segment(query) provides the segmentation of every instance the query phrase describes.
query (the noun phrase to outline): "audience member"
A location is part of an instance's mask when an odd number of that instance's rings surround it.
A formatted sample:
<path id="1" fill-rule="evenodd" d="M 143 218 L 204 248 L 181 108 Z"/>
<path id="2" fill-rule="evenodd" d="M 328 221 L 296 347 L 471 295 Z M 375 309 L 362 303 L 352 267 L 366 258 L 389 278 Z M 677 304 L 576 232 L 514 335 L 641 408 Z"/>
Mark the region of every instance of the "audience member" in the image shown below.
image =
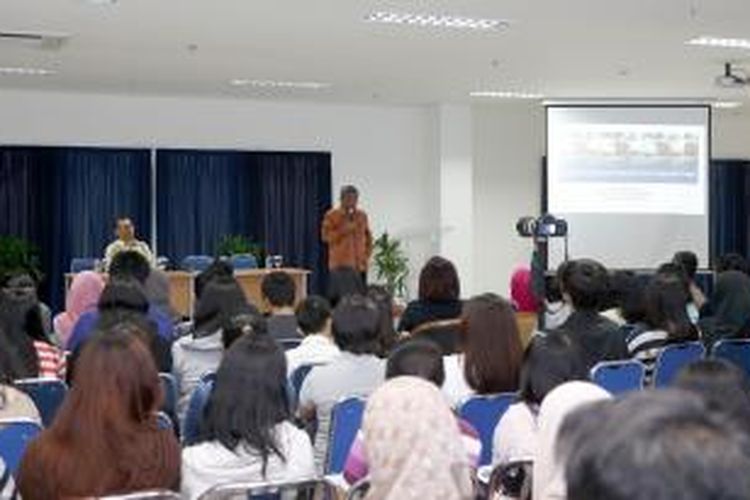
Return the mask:
<path id="1" fill-rule="evenodd" d="M 0 420 L 7 419 L 30 419 L 41 423 L 40 415 L 34 403 L 29 396 L 12 386 L 14 379 L 11 364 L 7 358 L 11 354 L 5 349 L 0 349 Z"/>
<path id="2" fill-rule="evenodd" d="M 522 351 L 519 333 L 513 308 L 508 301 L 492 294 L 484 294 L 471 299 L 464 306 L 462 335 L 460 343 L 460 353 L 444 357 L 446 379 L 443 390 L 451 404 L 456 406 L 462 401 L 473 394 L 489 394 L 515 391 L 518 386 L 518 377 L 521 363 Z"/>
<path id="3" fill-rule="evenodd" d="M 362 427 L 369 461 L 371 487 L 364 498 L 390 500 L 420 500 L 427 498 L 446 500 L 468 500 L 474 497 L 470 473 L 473 464 L 469 463 L 456 420 L 440 391 L 434 384 L 417 377 L 403 376 L 389 380 L 374 393 L 368 401 L 363 419 Z"/>
<path id="4" fill-rule="evenodd" d="M 224 352 L 227 352 L 236 341 L 245 336 L 268 336 L 267 323 L 264 317 L 259 314 L 240 314 L 229 319 L 228 324 L 222 328 L 222 341 Z"/>
<path id="5" fill-rule="evenodd" d="M 240 337 L 227 352 L 217 372 L 214 388 L 204 413 L 199 444 L 184 449 L 182 459 L 182 494 L 184 498 L 195 499 L 213 486 L 231 482 L 255 482 L 272 481 L 289 482 L 315 476 L 312 448 L 308 434 L 293 425 L 286 388 L 286 365 L 284 353 L 269 336 L 251 336 Z"/>
<path id="6" fill-rule="evenodd" d="M 577 442 L 571 444 L 571 456 L 566 465 L 567 500 L 667 500 L 744 499 L 750 497 L 750 437 L 722 414 L 710 410 L 698 396 L 681 391 L 646 391 L 634 393 L 612 405 L 607 411 L 607 416 L 585 436 L 581 434 Z"/>
<path id="7" fill-rule="evenodd" d="M 590 368 L 600 361 L 622 359 L 627 357 L 627 347 L 617 324 L 601 316 L 599 312 L 608 289 L 608 274 L 604 266 L 594 260 L 582 259 L 568 262 L 559 269 L 559 281 L 565 302 L 571 306 L 573 311 L 567 319 L 556 331 L 568 336 L 579 345 L 587 365 Z"/>
<path id="8" fill-rule="evenodd" d="M 378 285 L 368 285 L 367 290 L 367 296 L 373 300 L 377 305 L 380 312 L 379 333 L 379 345 L 380 343 L 379 354 L 386 358 L 397 341 L 397 335 L 394 323 L 394 306 L 393 297 L 384 286 Z"/>
<path id="9" fill-rule="evenodd" d="M 61 346 L 67 345 L 69 339 L 72 334 L 73 329 L 81 314 L 95 309 L 101 294 L 106 284 L 100 274 L 92 271 L 83 271 L 74 276 L 66 296 L 66 306 L 65 310 L 54 318 L 54 329 Z"/>
<path id="10" fill-rule="evenodd" d="M 278 341 L 285 340 L 300 339 L 301 335 L 295 314 L 296 289 L 295 284 L 290 275 L 282 271 L 274 271 L 264 277 L 261 287 L 264 302 L 268 306 L 270 313 L 267 319 L 268 331 L 271 337 Z"/>
<path id="11" fill-rule="evenodd" d="M 706 303 L 706 298 L 701 288 L 696 282 L 696 276 L 699 264 L 697 255 L 691 251 L 678 251 L 673 257 L 673 263 L 677 264 L 683 271 L 689 282 L 690 301 L 700 311 Z"/>
<path id="12" fill-rule="evenodd" d="M 691 281 L 685 271 L 683 266 L 674 262 L 668 262 L 660 265 L 657 269 L 656 276 L 671 276 L 680 280 L 683 284 L 687 296 L 686 309 L 688 317 L 693 324 L 697 324 L 701 315 L 701 311 L 697 305 L 692 301 L 691 292 Z"/>
<path id="13" fill-rule="evenodd" d="M 625 271 L 620 270 L 612 272 L 609 276 L 607 291 L 603 303 L 600 307 L 601 315 L 622 327 L 627 323 L 623 315 L 623 309 L 624 303 L 628 300 L 628 296 L 639 280 L 633 271 Z"/>
<path id="14" fill-rule="evenodd" d="M 156 413 L 161 404 L 162 394 L 158 373 L 151 355 L 131 325 L 120 325 L 109 331 L 99 333 L 85 346 L 74 376 L 75 380 L 52 425 L 29 445 L 22 461 L 17 479 L 20 493 L 27 500 L 48 500 L 78 497 L 97 497 L 115 493 L 120 494 L 155 488 L 177 489 L 180 476 L 180 448 L 172 430 L 158 428 Z"/>
<path id="15" fill-rule="evenodd" d="M 336 307 L 342 298 L 353 295 L 365 295 L 367 292 L 366 286 L 361 273 L 350 267 L 339 267 L 329 272 L 326 296 L 332 308 Z"/>
<path id="16" fill-rule="evenodd" d="M 317 432 L 315 438 L 315 457 L 318 471 L 322 472 L 327 449 L 330 426 L 330 416 L 333 406 L 343 398 L 355 396 L 367 397 L 384 381 L 384 362 L 377 357 L 380 314 L 377 306 L 371 299 L 355 295 L 342 298 L 338 306 L 334 309 L 332 329 L 335 341 L 342 353 L 327 365 L 314 367 L 303 383 L 299 396 L 301 416 L 305 421 L 317 417 Z"/>
<path id="17" fill-rule="evenodd" d="M 617 296 L 619 311 L 619 315 L 624 322 L 620 328 L 622 336 L 627 339 L 633 332 L 645 330 L 646 314 L 645 289 L 650 280 L 638 276 L 634 273 L 630 272 L 624 272 L 620 274 L 616 285 L 618 289 Z"/>
<path id="18" fill-rule="evenodd" d="M 35 282 L 26 273 L 12 278 L 4 284 L 0 293 L 0 339 L 3 350 L 8 350 L 11 376 L 15 379 L 40 377 L 64 379 L 66 374 L 66 360 L 62 351 L 53 345 L 45 330 L 39 301 L 36 292 Z"/>
<path id="19" fill-rule="evenodd" d="M 516 461 L 534 461 L 536 452 L 537 430 L 537 419 L 540 405 L 548 393 L 565 382 L 577 380 L 588 380 L 588 372 L 582 356 L 577 346 L 566 336 L 555 333 L 535 335 L 525 352 L 520 374 L 519 393 L 519 401 L 510 406 L 501 419 L 494 432 L 493 445 L 493 465 L 505 464 Z"/>
<path id="20" fill-rule="evenodd" d="M 170 284 L 169 277 L 166 272 L 160 269 L 153 268 L 144 283 L 144 288 L 150 304 L 159 311 L 163 313 L 170 318 L 176 318 L 170 302 Z"/>
<path id="21" fill-rule="evenodd" d="M 148 346 L 154 358 L 157 368 L 161 372 L 171 372 L 173 363 L 170 345 L 171 344 L 158 334 L 158 327 L 148 314 L 149 306 L 144 290 L 141 283 L 131 278 L 111 278 L 102 294 L 98 307 L 98 316 L 94 331 L 106 331 L 122 323 L 131 323 L 139 327 L 135 330 L 140 333 L 144 344 Z M 77 357 L 81 350 L 82 343 L 73 353 L 73 360 Z"/>
<path id="22" fill-rule="evenodd" d="M 628 351 L 630 356 L 644 363 L 646 370 L 646 382 L 650 383 L 657 358 L 660 352 L 666 345 L 698 339 L 698 331 L 688 317 L 686 306 L 689 300 L 687 290 L 680 278 L 673 274 L 656 274 L 645 288 L 644 298 L 646 314 L 644 329 L 634 330 L 626 340 Z"/>
<path id="23" fill-rule="evenodd" d="M 220 259 L 216 259 L 211 265 L 195 277 L 194 284 L 194 293 L 196 300 L 200 300 L 206 286 L 211 282 L 217 279 L 233 278 L 234 273 L 233 267 L 230 262 Z"/>
<path id="24" fill-rule="evenodd" d="M 750 435 L 750 381 L 744 371 L 728 361 L 716 358 L 711 358 L 693 362 L 681 370 L 673 383 L 674 387 L 695 393 L 702 397 L 711 410 L 721 412 L 732 418 Z"/>
<path id="25" fill-rule="evenodd" d="M 532 287 L 532 275 L 531 270 L 527 265 L 516 268 L 511 277 L 510 290 L 511 302 L 516 312 L 525 313 L 535 313 L 539 311 L 539 305 L 537 297 L 534 295 Z"/>
<path id="26" fill-rule="evenodd" d="M 607 391 L 589 382 L 577 381 L 571 381 L 563 384 L 552 390 L 544 399 L 540 407 L 538 418 L 538 434 L 533 471 L 533 486 L 532 491 L 534 500 L 549 500 L 565 498 L 565 484 L 564 465 L 556 454 L 556 445 L 560 428 L 566 417 L 576 410 L 588 404 L 609 399 L 611 397 Z"/>
<path id="27" fill-rule="evenodd" d="M 461 292 L 458 274 L 452 262 L 436 255 L 430 259 L 421 270 L 419 278 L 419 287 L 418 300 L 409 303 L 400 320 L 397 331 L 404 332 L 412 332 L 424 324 L 457 319 L 461 316 L 463 304 L 460 299 Z"/>
<path id="28" fill-rule="evenodd" d="M 413 340 L 399 346 L 392 352 L 388 359 L 386 369 L 386 379 L 391 379 L 403 376 L 414 376 L 431 382 L 441 388 L 445 378 L 441 349 L 432 342 L 421 340 Z M 369 465 L 367 459 L 366 444 L 361 430 L 350 449 L 344 470 L 344 476 L 349 484 L 354 484 L 368 476 L 369 472 Z M 481 451 L 481 443 L 477 431 L 466 421 L 458 419 L 458 424 L 462 439 L 468 458 L 467 462 L 473 467 L 477 467 Z"/>
<path id="29" fill-rule="evenodd" d="M 741 255 L 737 253 L 728 253 L 719 257 L 716 262 L 715 267 L 716 273 L 721 273 L 727 271 L 739 271 L 747 274 L 750 270 L 746 259 Z"/>
<path id="30" fill-rule="evenodd" d="M 333 338 L 331 316 L 331 310 L 328 302 L 325 298 L 318 296 L 309 296 L 298 305 L 296 313 L 297 321 L 304 337 L 299 346 L 286 351 L 289 376 L 299 367 L 305 365 L 323 365 L 331 362 L 339 355 L 340 351 Z"/>
<path id="31" fill-rule="evenodd" d="M 557 276 L 546 276 L 544 280 L 544 292 L 545 290 L 543 325 L 546 330 L 551 330 L 556 329 L 563 325 L 573 311 L 571 306 L 563 300 L 563 295 L 560 286 L 560 282 L 558 278 L 565 263 L 558 268 Z"/>
<path id="32" fill-rule="evenodd" d="M 230 319 L 241 314 L 250 314 L 257 311 L 248 304 L 244 292 L 233 277 L 228 276 L 215 279 L 207 284 L 197 304 L 190 333 L 178 339 L 172 346 L 173 371 L 178 387 L 178 399 L 177 414 L 180 419 L 184 418 L 191 394 L 204 374 L 215 372 L 224 353 L 223 330 L 227 326 Z"/>
<path id="33" fill-rule="evenodd" d="M 717 275 L 710 303 L 711 315 L 700 321 L 699 325 L 704 336 L 704 340 L 709 348 L 715 342 L 722 339 L 745 338 L 750 337 L 750 276 L 739 271 L 725 271 Z"/>
<path id="34" fill-rule="evenodd" d="M 133 251 L 124 251 L 119 253 L 114 257 L 110 266 L 110 282 L 135 280 L 140 284 L 141 292 L 146 299 L 146 311 L 149 319 L 156 324 L 158 334 L 166 343 L 171 343 L 173 339 L 173 323 L 171 318 L 164 312 L 149 302 L 143 286 L 151 271 L 149 263 L 140 253 Z M 66 346 L 68 351 L 76 351 L 80 346 L 93 332 L 98 321 L 101 307 L 101 300 L 100 307 L 96 310 L 85 312 L 80 315 Z"/>

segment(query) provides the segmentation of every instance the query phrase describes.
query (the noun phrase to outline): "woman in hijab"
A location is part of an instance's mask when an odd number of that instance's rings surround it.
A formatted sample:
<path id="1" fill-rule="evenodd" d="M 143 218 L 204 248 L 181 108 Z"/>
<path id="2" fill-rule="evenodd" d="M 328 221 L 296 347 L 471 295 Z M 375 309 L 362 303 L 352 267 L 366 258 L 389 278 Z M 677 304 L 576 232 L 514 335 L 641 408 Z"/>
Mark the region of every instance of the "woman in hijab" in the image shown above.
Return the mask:
<path id="1" fill-rule="evenodd" d="M 564 464 L 556 452 L 558 437 L 558 432 L 566 417 L 580 408 L 589 404 L 610 399 L 610 394 L 598 386 L 588 382 L 572 381 L 559 386 L 546 396 L 541 405 L 538 418 L 538 435 L 536 456 L 533 466 L 533 485 L 532 492 L 534 500 L 561 500 L 565 498 L 566 490 L 564 478 Z"/>
<path id="2" fill-rule="evenodd" d="M 369 461 L 371 487 L 365 498 L 369 500 L 422 500 L 428 490 L 429 497 L 444 500 L 467 500 L 473 498 L 470 468 L 457 421 L 440 391 L 434 384 L 416 377 L 406 376 L 391 379 L 379 388 L 369 399 L 363 419 L 363 431 Z"/>
<path id="3" fill-rule="evenodd" d="M 80 315 L 86 311 L 95 309 L 105 285 L 104 281 L 98 273 L 91 271 L 84 271 L 75 275 L 67 294 L 65 311 L 57 315 L 54 319 L 54 330 L 57 335 L 62 346 L 66 345 L 76 323 Z"/>
<path id="4" fill-rule="evenodd" d="M 700 322 L 700 326 L 706 342 L 709 346 L 718 340 L 729 338 L 745 338 L 750 337 L 750 277 L 745 273 L 738 271 L 726 271 L 719 274 L 716 280 L 714 292 L 711 302 L 712 316 Z"/>

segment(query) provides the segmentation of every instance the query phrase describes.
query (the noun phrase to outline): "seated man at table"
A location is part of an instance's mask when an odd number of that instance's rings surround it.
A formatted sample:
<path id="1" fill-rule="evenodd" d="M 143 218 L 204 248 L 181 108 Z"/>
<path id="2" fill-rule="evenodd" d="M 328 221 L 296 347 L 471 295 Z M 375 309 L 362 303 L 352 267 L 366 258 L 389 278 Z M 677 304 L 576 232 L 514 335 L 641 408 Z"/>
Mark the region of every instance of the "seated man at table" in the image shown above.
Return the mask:
<path id="1" fill-rule="evenodd" d="M 114 258 L 122 252 L 129 251 L 136 252 L 143 256 L 150 265 L 154 265 L 154 257 L 147 243 L 136 238 L 135 225 L 129 217 L 118 217 L 115 224 L 115 232 L 118 239 L 108 245 L 105 251 L 104 266 L 104 270 L 109 270 Z"/>
<path id="2" fill-rule="evenodd" d="M 287 340 L 296 340 L 302 338 L 295 313 L 296 286 L 290 275 L 281 271 L 275 271 L 264 277 L 261 286 L 261 290 L 264 302 L 270 314 L 267 322 L 268 332 L 276 341 Z"/>
<path id="3" fill-rule="evenodd" d="M 140 253 L 127 251 L 116 254 L 110 266 L 109 280 L 119 278 L 136 280 L 143 286 L 151 273 L 151 266 Z M 80 315 L 66 346 L 66 350 L 73 351 L 83 343 L 93 332 L 99 317 L 99 310 L 91 310 Z M 149 301 L 148 318 L 157 325 L 159 337 L 169 343 L 173 340 L 174 325 L 171 317 L 152 302 Z"/>

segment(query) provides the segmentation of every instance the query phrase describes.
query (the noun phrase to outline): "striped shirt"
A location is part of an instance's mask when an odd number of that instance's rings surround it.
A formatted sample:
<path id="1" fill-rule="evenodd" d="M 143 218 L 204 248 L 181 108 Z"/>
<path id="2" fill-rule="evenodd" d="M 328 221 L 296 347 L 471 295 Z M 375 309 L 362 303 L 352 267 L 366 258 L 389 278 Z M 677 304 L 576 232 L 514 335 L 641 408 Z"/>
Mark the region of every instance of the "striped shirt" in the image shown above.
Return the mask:
<path id="1" fill-rule="evenodd" d="M 66 359 L 64 354 L 61 350 L 54 346 L 45 342 L 39 341 L 34 341 L 34 345 L 37 354 L 39 369 L 38 377 L 43 378 L 55 378 L 64 380 L 66 375 Z"/>
<path id="2" fill-rule="evenodd" d="M 640 361 L 645 365 L 645 384 L 647 385 L 651 383 L 656 362 L 661 350 L 669 344 L 669 333 L 663 330 L 639 330 L 634 331 L 628 336 L 627 341 L 628 351 L 631 357 Z"/>

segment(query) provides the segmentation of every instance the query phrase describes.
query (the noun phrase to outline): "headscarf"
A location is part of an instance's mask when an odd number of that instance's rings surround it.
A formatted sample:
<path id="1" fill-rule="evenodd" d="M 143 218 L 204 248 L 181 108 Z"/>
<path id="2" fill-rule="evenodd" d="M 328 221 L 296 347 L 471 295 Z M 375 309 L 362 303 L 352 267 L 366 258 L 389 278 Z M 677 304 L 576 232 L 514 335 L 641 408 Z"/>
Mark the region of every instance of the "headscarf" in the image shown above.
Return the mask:
<path id="1" fill-rule="evenodd" d="M 523 266 L 517 268 L 512 274 L 510 286 L 511 290 L 511 297 L 513 305 L 517 312 L 537 312 L 539 308 L 538 301 L 533 292 L 532 273 L 528 267 Z"/>
<path id="2" fill-rule="evenodd" d="M 461 439 L 458 423 L 441 392 L 435 385 L 416 377 L 404 376 L 390 379 L 369 398 L 363 419 L 363 430 L 370 469 L 371 488 L 366 496 L 367 500 L 424 500 L 426 490 L 429 497 L 444 500 L 467 500 L 473 497 L 470 468 Z"/>
<path id="3" fill-rule="evenodd" d="M 718 274 L 711 303 L 715 314 L 703 325 L 709 335 L 715 339 L 734 337 L 740 330 L 750 322 L 750 278 L 745 273 L 738 271 L 726 271 Z"/>
<path id="4" fill-rule="evenodd" d="M 100 296 L 105 286 L 104 280 L 98 273 L 91 271 L 84 271 L 75 275 L 73 279 L 69 290 L 67 294 L 65 311 L 57 315 L 54 320 L 54 330 L 57 334 L 62 345 L 67 345 L 68 340 L 79 317 L 85 312 L 96 308 Z"/>
<path id="5" fill-rule="evenodd" d="M 533 467 L 533 500 L 542 500 L 564 499 L 566 490 L 564 479 L 564 464 L 557 459 L 555 449 L 558 436 L 558 431 L 566 417 L 574 411 L 587 404 L 611 398 L 610 393 L 598 386 L 588 382 L 578 381 L 571 381 L 557 387 L 546 396 L 541 405 L 538 418 L 538 435 L 536 455 Z"/>

